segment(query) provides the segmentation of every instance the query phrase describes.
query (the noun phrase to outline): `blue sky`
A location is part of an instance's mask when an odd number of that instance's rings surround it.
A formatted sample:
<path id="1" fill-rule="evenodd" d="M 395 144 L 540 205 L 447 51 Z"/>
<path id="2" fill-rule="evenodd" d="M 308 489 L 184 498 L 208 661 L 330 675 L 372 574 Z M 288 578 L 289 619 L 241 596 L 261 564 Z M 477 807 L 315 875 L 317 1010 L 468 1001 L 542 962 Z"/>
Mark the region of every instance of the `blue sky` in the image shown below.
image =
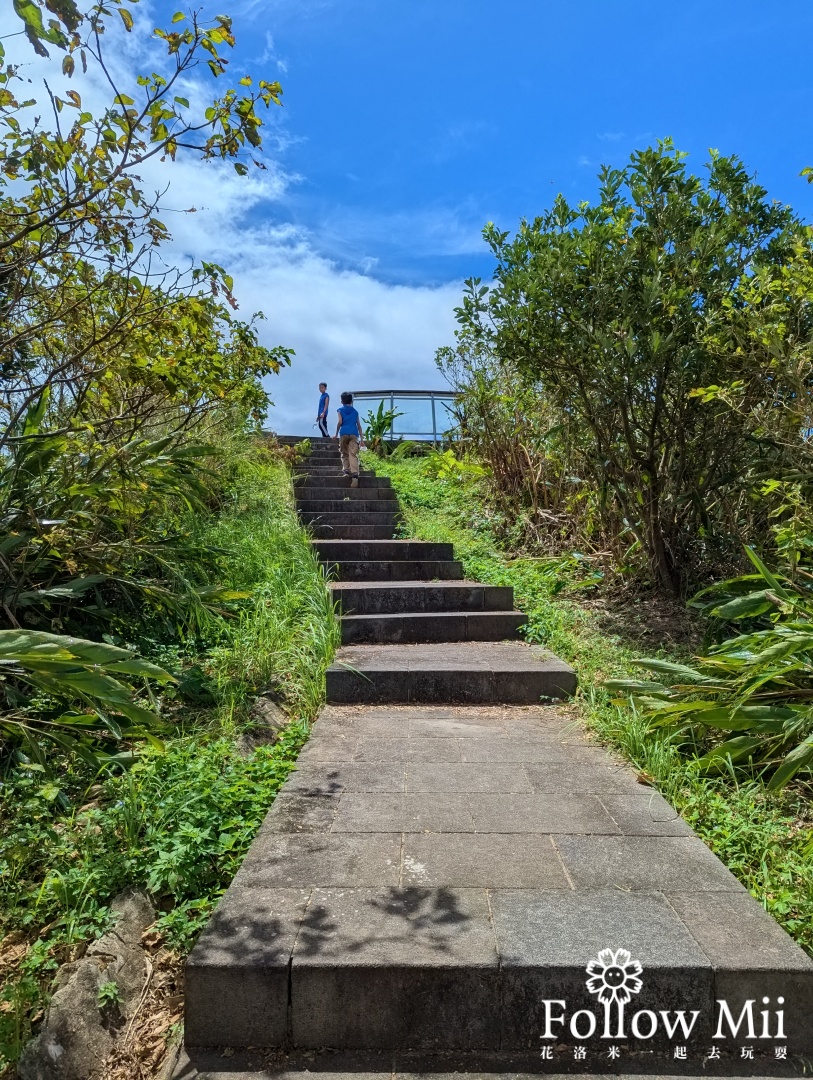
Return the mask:
<path id="1" fill-rule="evenodd" d="M 285 169 L 301 178 L 290 185 L 280 211 L 307 234 L 315 250 L 343 270 L 408 287 L 438 287 L 447 299 L 450 285 L 473 273 L 489 277 L 492 267 L 479 230 L 490 219 L 507 228 L 543 209 L 560 190 L 571 200 L 592 198 L 600 163 L 623 164 L 633 150 L 670 135 L 700 170 L 710 147 L 739 154 L 775 198 L 791 203 L 805 216 L 813 215 L 813 189 L 798 174 L 813 158 L 813 82 L 809 57 L 813 11 L 808 3 L 738 0 L 670 3 L 504 0 L 499 5 L 483 0 L 312 0 L 248 3 L 238 6 L 237 31 L 263 40 L 262 56 L 277 63 L 285 91 L 284 129 L 291 141 L 283 153 Z M 415 340 L 415 361 L 386 374 L 398 384 L 437 386 L 428 340 Z M 449 342 L 454 325 L 435 314 L 428 331 L 438 345 Z M 379 383 L 377 364 L 353 372 L 357 388 Z M 280 382 L 299 384 L 293 371 Z"/>
<path id="2" fill-rule="evenodd" d="M 240 23 L 272 35 L 274 52 L 283 60 L 287 130 L 297 140 L 286 151 L 286 163 L 304 178 L 290 193 L 290 213 L 318 237 L 321 251 L 346 264 L 365 267 L 384 280 L 416 283 L 439 282 L 490 270 L 478 233 L 489 218 L 509 228 L 523 215 L 534 216 L 560 190 L 572 199 L 591 198 L 600 162 L 623 163 L 632 150 L 670 134 L 700 168 L 709 147 L 740 154 L 774 196 L 810 211 L 813 192 L 797 175 L 813 159 L 812 90 L 809 53 L 813 15 L 809 3 L 684 1 L 674 4 L 504 0 L 498 5 L 482 0 L 342 0 L 336 3 L 302 1 L 296 4 L 245 4 Z"/>
<path id="3" fill-rule="evenodd" d="M 813 17 L 810 1 L 683 0 L 679 3 L 509 0 L 273 0 L 199 0 L 210 16 L 225 8 L 233 17 L 238 46 L 232 62 L 234 73 L 281 79 L 286 107 L 274 113 L 267 143 L 269 170 L 241 182 L 229 168 L 166 162 L 155 184 L 171 183 L 167 204 L 198 207 L 196 215 L 169 215 L 177 258 L 216 259 L 232 271 L 243 314 L 264 310 L 263 339 L 295 348 L 294 366 L 268 383 L 276 405 L 269 422 L 280 432 L 313 434 L 318 381 L 326 378 L 335 397 L 341 389 L 440 388 L 433 361 L 435 348 L 453 342 L 453 311 L 465 276 L 489 277 L 492 267 L 479 231 L 488 219 L 507 229 L 543 210 L 560 191 L 572 201 L 593 198 L 600 163 L 622 165 L 632 151 L 670 135 L 700 171 L 710 147 L 739 155 L 772 195 L 813 220 L 813 189 L 798 174 L 813 161 L 813 78 L 809 56 Z M 182 0 L 141 0 L 139 22 L 166 22 Z M 119 66 L 146 67 L 143 55 L 134 55 L 135 38 L 118 33 Z"/>

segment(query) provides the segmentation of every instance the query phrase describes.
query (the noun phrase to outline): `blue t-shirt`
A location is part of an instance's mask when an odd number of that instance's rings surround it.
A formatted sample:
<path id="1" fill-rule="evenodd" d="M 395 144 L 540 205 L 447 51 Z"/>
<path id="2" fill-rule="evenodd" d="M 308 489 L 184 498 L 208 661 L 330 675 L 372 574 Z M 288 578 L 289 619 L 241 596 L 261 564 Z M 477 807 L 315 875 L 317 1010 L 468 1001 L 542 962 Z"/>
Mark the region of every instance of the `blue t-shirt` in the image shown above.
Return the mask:
<path id="1" fill-rule="evenodd" d="M 342 406 L 337 410 L 341 421 L 340 435 L 353 435 L 358 437 L 359 415 L 353 406 Z"/>
<path id="2" fill-rule="evenodd" d="M 324 391 L 320 396 L 317 416 L 320 417 L 324 414 L 327 403 L 329 399 L 329 395 Z"/>

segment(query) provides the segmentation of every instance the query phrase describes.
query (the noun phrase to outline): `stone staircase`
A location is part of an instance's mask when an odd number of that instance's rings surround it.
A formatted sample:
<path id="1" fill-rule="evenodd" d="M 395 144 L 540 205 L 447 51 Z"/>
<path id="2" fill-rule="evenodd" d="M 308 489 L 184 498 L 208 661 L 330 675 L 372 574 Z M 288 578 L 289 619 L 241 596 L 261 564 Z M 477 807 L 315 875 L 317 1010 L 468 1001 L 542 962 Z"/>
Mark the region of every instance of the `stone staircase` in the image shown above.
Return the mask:
<path id="1" fill-rule="evenodd" d="M 232 884 L 187 961 L 185 1047 L 175 1080 L 310 1080 L 316 1071 L 337 1079 L 362 1072 L 370 1080 L 434 1073 L 581 1075 L 807 1076 L 813 1056 L 813 964 L 656 791 L 641 783 L 637 772 L 591 741 L 565 707 L 538 703 L 573 690 L 576 675 L 566 665 L 515 640 L 522 621 L 508 590 L 465 581 L 449 546 L 393 539 L 398 510 L 389 482 L 365 473 L 356 489 L 338 475 L 335 445 L 318 442 L 296 478 L 297 503 L 313 534 L 341 613 L 344 644 L 327 676 L 328 703 Z"/>
<path id="2" fill-rule="evenodd" d="M 327 674 L 328 703 L 446 703 L 457 702 L 532 703 L 573 693 L 576 677 L 570 668 L 543 650 L 518 643 L 527 617 L 513 607 L 513 589 L 464 580 L 461 564 L 453 558 L 452 545 L 393 539 L 399 520 L 399 507 L 389 479 L 363 470 L 356 489 L 341 473 L 338 443 L 320 439 L 297 471 L 295 486 L 297 510 L 314 537 L 314 545 L 332 580 L 331 587 L 340 615 L 343 647 Z"/>

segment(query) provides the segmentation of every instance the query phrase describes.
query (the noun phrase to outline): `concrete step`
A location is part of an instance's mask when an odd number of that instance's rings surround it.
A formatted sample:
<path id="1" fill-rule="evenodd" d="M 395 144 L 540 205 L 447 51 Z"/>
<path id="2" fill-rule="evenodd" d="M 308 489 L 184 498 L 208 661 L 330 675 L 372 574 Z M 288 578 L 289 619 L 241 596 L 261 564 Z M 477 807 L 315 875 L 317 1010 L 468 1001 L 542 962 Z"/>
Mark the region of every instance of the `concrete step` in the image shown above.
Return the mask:
<path id="1" fill-rule="evenodd" d="M 298 485 L 295 489 L 296 500 L 344 500 L 348 499 L 354 502 L 370 499 L 377 500 L 385 500 L 391 503 L 397 501 L 396 493 L 392 488 L 361 485 L 355 488 L 349 487 L 349 480 L 346 486 L 341 486 L 337 484 L 332 486 Z"/>
<path id="2" fill-rule="evenodd" d="M 491 642 L 520 638 L 519 628 L 528 622 L 526 614 L 514 611 L 476 611 L 472 612 L 425 612 L 386 614 L 344 615 L 340 621 L 343 645 L 437 643 L 482 641 Z"/>
<path id="3" fill-rule="evenodd" d="M 339 480 L 343 475 L 339 464 L 332 466 L 316 466 L 307 470 L 302 470 L 298 467 L 295 474 L 296 478 L 305 477 L 314 478 L 331 477 Z M 376 484 L 380 481 L 372 470 L 360 469 L 359 477 L 375 477 Z"/>
<path id="4" fill-rule="evenodd" d="M 277 1050 L 218 1051 L 197 1049 L 180 1053 L 171 1080 L 315 1080 L 315 1073 L 322 1080 L 416 1080 L 438 1074 L 438 1070 L 449 1069 L 443 1080 L 509 1080 L 530 1080 L 539 1074 L 539 1052 L 534 1056 L 478 1053 L 473 1061 L 471 1054 L 456 1053 L 430 1056 L 425 1052 L 365 1052 L 294 1050 L 284 1052 Z M 714 1076 L 712 1071 L 673 1073 L 679 1062 L 668 1063 L 669 1055 L 661 1052 L 659 1064 L 668 1070 L 664 1073 L 654 1073 L 647 1067 L 646 1073 L 612 1072 L 613 1080 L 651 1080 L 655 1074 L 661 1080 L 682 1080 L 691 1075 Z M 598 1063 L 593 1063 L 596 1072 L 545 1072 L 546 1080 L 582 1080 L 586 1077 L 608 1075 Z M 736 1074 L 726 1071 L 726 1080 L 768 1080 L 758 1074 L 747 1077 L 737 1068 Z M 561 1060 L 557 1068 L 573 1067 L 573 1062 Z M 639 1063 L 627 1061 L 627 1067 L 639 1067 Z"/>
<path id="5" fill-rule="evenodd" d="M 452 544 L 400 539 L 393 539 L 374 543 L 345 541 L 321 541 L 313 543 L 319 560 L 340 562 L 346 560 L 380 562 L 388 561 L 415 560 L 450 561 L 454 559 Z"/>
<path id="6" fill-rule="evenodd" d="M 324 439 L 320 434 L 316 434 L 316 428 L 313 428 L 308 434 L 296 435 L 282 435 L 267 431 L 262 432 L 265 435 L 275 438 L 280 445 L 289 446 L 294 446 L 306 441 L 312 444 L 319 440 Z"/>
<path id="7" fill-rule="evenodd" d="M 314 539 L 326 539 L 361 541 L 375 541 L 392 539 L 396 526 L 374 525 L 327 525 L 317 521 L 308 525 L 308 530 Z"/>
<path id="8" fill-rule="evenodd" d="M 492 586 L 470 581 L 437 582 L 418 580 L 395 584 L 387 580 L 373 581 L 361 585 L 350 582 L 333 582 L 330 587 L 341 612 L 346 615 L 391 614 L 425 612 L 456 612 L 509 611 L 513 609 L 513 588 Z"/>
<path id="9" fill-rule="evenodd" d="M 453 644 L 375 645 L 346 646 L 341 648 L 326 673 L 327 701 L 331 703 L 385 704 L 411 703 L 530 704 L 571 695 L 576 689 L 576 675 L 568 665 L 539 647 L 513 643 L 462 642 Z"/>
<path id="10" fill-rule="evenodd" d="M 344 499 L 302 499 L 297 492 L 296 507 L 300 512 L 320 514 L 333 513 L 351 513 L 355 515 L 363 515 L 383 513 L 398 513 L 397 499 L 380 500 L 372 498 L 358 500 Z"/>
<path id="11" fill-rule="evenodd" d="M 322 512 L 300 511 L 300 519 L 307 524 L 316 523 L 332 526 L 356 525 L 383 526 L 389 526 L 394 528 L 401 518 L 397 512 L 371 512 L 367 513 L 349 512 Z"/>
<path id="12" fill-rule="evenodd" d="M 408 581 L 425 582 L 439 580 L 461 580 L 464 576 L 462 563 L 454 561 L 405 560 L 380 562 L 343 560 L 336 562 L 323 562 L 327 572 L 335 582 L 389 581 L 398 582 Z"/>
<path id="13" fill-rule="evenodd" d="M 639 783 L 635 770 L 616 761 L 557 708 L 411 707 L 327 707 L 313 725 L 313 733 L 186 966 L 186 1040 L 191 1062 L 225 1047 L 223 1075 L 240 1073 L 243 1053 L 255 1053 L 253 1069 L 263 1068 L 261 1049 L 275 1053 L 278 1080 L 294 1080 L 287 1068 L 300 1054 L 311 1076 L 332 1069 L 377 1080 L 403 1073 L 415 1075 L 557 1075 L 807 1075 L 802 1059 L 813 1056 L 813 961 L 802 952 L 656 791 Z M 600 990 L 627 985 L 626 1001 L 600 1004 Z M 719 1026 L 723 1000 L 733 1021 Z M 784 1038 L 779 1037 L 777 1011 L 784 1012 Z"/>
<path id="14" fill-rule="evenodd" d="M 301 473 L 294 477 L 294 488 L 297 493 L 301 490 L 332 489 L 353 490 L 368 489 L 391 490 L 389 478 L 379 477 L 368 472 L 361 472 L 359 479 L 359 484 L 357 489 L 350 488 L 350 478 L 342 475 L 338 471 L 324 475 L 316 475 L 308 473 Z"/>

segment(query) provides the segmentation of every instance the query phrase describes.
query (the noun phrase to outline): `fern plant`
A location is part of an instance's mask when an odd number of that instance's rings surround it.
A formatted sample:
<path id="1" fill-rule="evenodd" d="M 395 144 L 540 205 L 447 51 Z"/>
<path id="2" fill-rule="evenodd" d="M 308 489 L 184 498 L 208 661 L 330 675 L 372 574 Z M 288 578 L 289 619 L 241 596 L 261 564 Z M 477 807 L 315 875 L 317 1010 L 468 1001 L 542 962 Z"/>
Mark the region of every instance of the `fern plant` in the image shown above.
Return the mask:
<path id="1" fill-rule="evenodd" d="M 813 766 L 813 574 L 796 565 L 793 579 L 772 573 L 753 550 L 746 549 L 757 572 L 717 584 L 697 595 L 694 603 L 707 614 L 730 623 L 747 623 L 742 632 L 712 647 L 691 666 L 642 658 L 635 663 L 657 676 L 651 681 L 611 680 L 606 685 L 632 701 L 638 711 L 657 727 L 686 731 L 687 736 L 713 745 L 698 758 L 700 767 L 713 769 L 749 764 L 770 773 L 768 787 L 778 789 Z"/>

